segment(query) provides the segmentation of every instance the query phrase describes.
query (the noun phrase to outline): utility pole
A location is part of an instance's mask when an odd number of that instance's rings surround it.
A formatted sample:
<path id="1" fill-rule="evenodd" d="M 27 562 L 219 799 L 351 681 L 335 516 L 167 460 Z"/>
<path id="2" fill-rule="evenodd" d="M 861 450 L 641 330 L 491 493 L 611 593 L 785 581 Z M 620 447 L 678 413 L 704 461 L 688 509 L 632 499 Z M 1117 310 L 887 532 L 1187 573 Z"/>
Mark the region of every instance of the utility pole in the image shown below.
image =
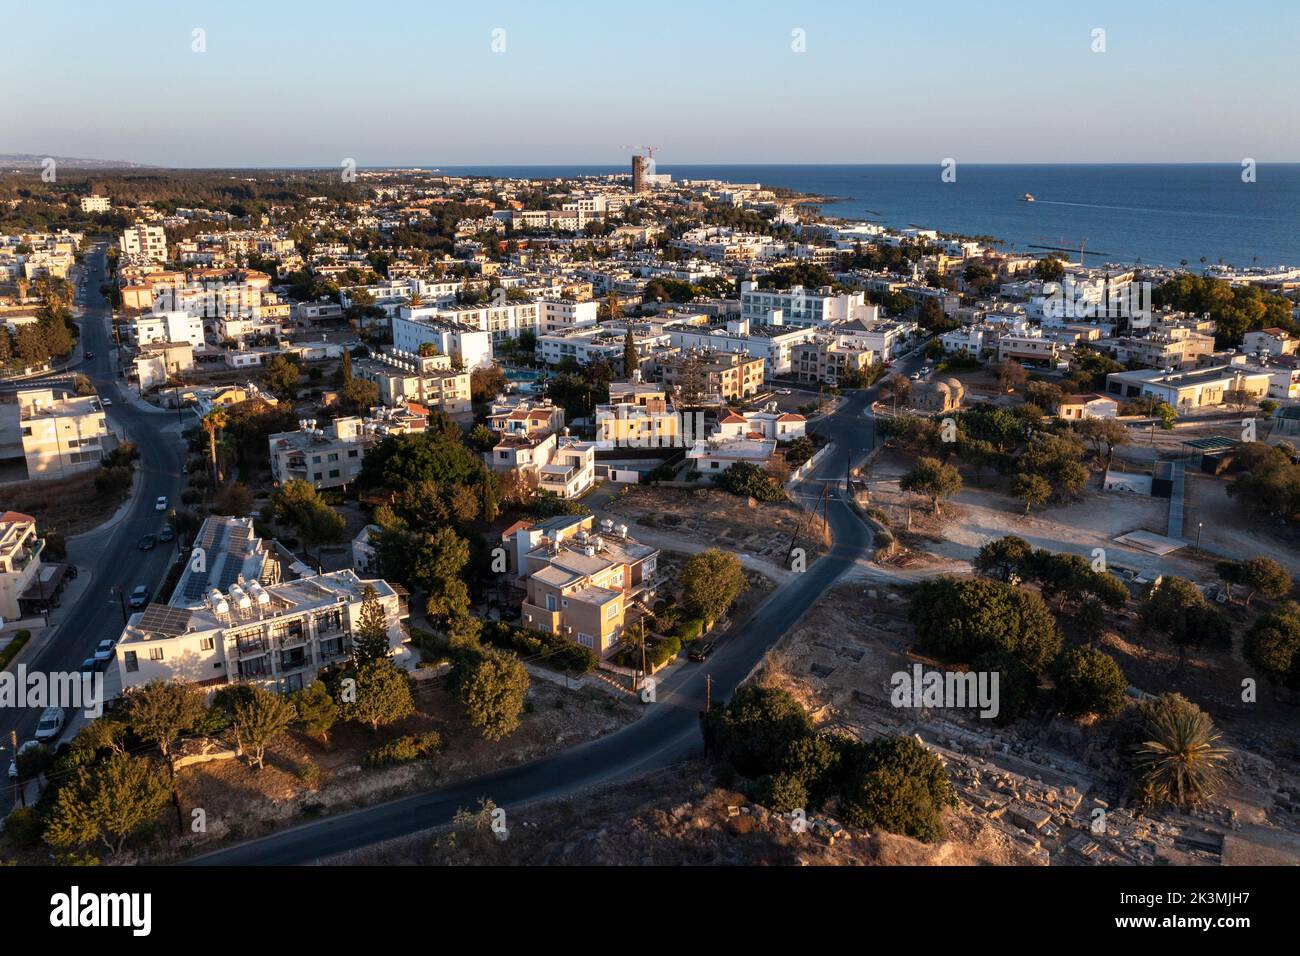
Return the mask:
<path id="1" fill-rule="evenodd" d="M 705 713 L 708 714 L 711 706 L 711 674 L 706 674 L 706 690 Z"/>
<path id="2" fill-rule="evenodd" d="M 20 776 L 15 774 L 14 782 L 15 792 L 14 790 L 13 804 L 17 805 L 21 802 L 25 805 L 23 788 Z M 17 767 L 18 753 L 18 739 L 16 730 L 11 730 L 11 745 L 15 767 Z"/>
<path id="3" fill-rule="evenodd" d="M 644 680 L 646 673 L 645 644 L 644 621 L 644 615 L 640 620 L 640 639 L 641 661 L 641 670 L 642 680 Z"/>
<path id="4" fill-rule="evenodd" d="M 853 456 L 853 449 L 849 447 L 846 462 L 846 493 L 852 494 L 851 483 L 851 473 L 852 469 L 851 465 Z"/>

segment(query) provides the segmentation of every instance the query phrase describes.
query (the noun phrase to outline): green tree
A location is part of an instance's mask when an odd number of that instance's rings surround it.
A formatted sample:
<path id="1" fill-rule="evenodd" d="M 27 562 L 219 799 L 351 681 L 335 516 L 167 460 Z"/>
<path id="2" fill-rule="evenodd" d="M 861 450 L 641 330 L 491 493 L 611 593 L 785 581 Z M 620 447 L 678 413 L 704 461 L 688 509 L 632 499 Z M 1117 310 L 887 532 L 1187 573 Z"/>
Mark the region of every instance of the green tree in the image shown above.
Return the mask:
<path id="1" fill-rule="evenodd" d="M 402 719 L 414 711 L 414 702 L 408 677 L 390 659 L 382 659 L 359 665 L 349 674 L 355 682 L 355 700 L 348 700 L 345 694 L 342 711 L 346 718 L 368 724 L 375 733 L 381 725 L 386 725 Z"/>
<path id="2" fill-rule="evenodd" d="M 693 556 L 682 566 L 677 581 L 681 594 L 682 605 L 690 615 L 703 619 L 709 626 L 720 617 L 748 585 L 742 564 L 734 554 L 716 549 L 710 549 Z"/>
<path id="3" fill-rule="evenodd" d="M 1143 632 L 1161 634 L 1179 649 L 1178 670 L 1185 666 L 1187 648 L 1226 647 L 1231 639 L 1228 621 L 1218 610 L 1210 605 L 1197 587 L 1187 580 L 1174 576 L 1168 576 L 1152 589 L 1139 609 L 1139 624 Z"/>
<path id="4" fill-rule="evenodd" d="M 165 759 L 170 759 L 171 749 L 178 738 L 197 724 L 205 714 L 204 691 L 194 684 L 178 681 L 165 681 L 155 680 L 125 693 L 125 719 L 134 734 L 144 741 L 156 744 Z"/>
<path id="5" fill-rule="evenodd" d="M 988 651 L 1004 650 L 1011 653 L 1033 673 L 1041 673 L 1049 661 L 1059 653 L 1061 640 L 1055 619 L 1040 596 L 1031 591 L 986 578 L 959 579 L 949 576 L 942 576 L 918 585 L 912 596 L 910 613 L 921 645 L 941 658 L 954 661 L 970 661 Z"/>
<path id="6" fill-rule="evenodd" d="M 1074 719 L 1091 713 L 1104 719 L 1113 716 L 1122 709 L 1128 682 L 1119 666 L 1112 657 L 1099 650 L 1089 647 L 1075 647 L 1066 651 L 1054 661 L 1049 669 L 1055 685 L 1055 701 L 1060 712 Z"/>
<path id="7" fill-rule="evenodd" d="M 639 369 L 639 359 L 635 341 L 632 323 L 629 322 L 625 333 L 623 349 L 623 364 L 625 377 L 630 380 L 634 372 Z"/>
<path id="8" fill-rule="evenodd" d="M 362 603 L 353 640 L 353 656 L 358 665 L 377 660 L 388 658 L 390 647 L 387 618 L 377 593 L 372 585 L 366 584 L 363 592 Z"/>
<path id="9" fill-rule="evenodd" d="M 316 680 L 305 688 L 295 692 L 290 699 L 295 708 L 296 718 L 302 725 L 304 732 L 313 737 L 319 737 L 322 743 L 328 743 L 328 734 L 339 716 L 339 708 L 324 681 Z"/>
<path id="10" fill-rule="evenodd" d="M 934 458 L 923 457 L 918 459 L 912 469 L 899 480 L 900 490 L 920 494 L 929 499 L 933 510 L 936 515 L 940 514 L 940 501 L 954 496 L 961 490 L 962 481 L 957 469 Z"/>
<path id="11" fill-rule="evenodd" d="M 473 656 L 458 668 L 461 672 L 456 682 L 458 696 L 472 725 L 481 729 L 484 738 L 495 741 L 507 736 L 518 728 L 530 682 L 528 674 L 522 662 L 512 655 L 495 649 L 490 649 Z"/>
<path id="12" fill-rule="evenodd" d="M 1292 580 L 1290 574 L 1275 560 L 1265 557 L 1256 557 L 1241 561 L 1224 561 L 1217 564 L 1216 569 L 1225 582 L 1242 585 L 1251 589 L 1247 599 L 1248 606 L 1256 593 L 1270 599 L 1276 599 L 1287 595 L 1292 590 Z"/>
<path id="13" fill-rule="evenodd" d="M 986 652 L 976 657 L 971 664 L 971 670 L 978 673 L 998 674 L 998 715 L 992 720 L 999 725 L 1006 725 L 1032 710 L 1038 698 L 1039 681 L 1036 675 L 1027 668 L 1011 652 L 999 650 Z"/>
<path id="14" fill-rule="evenodd" d="M 1243 653 L 1247 661 L 1262 671 L 1269 679 L 1293 689 L 1300 689 L 1300 606 L 1291 600 L 1278 604 L 1267 614 L 1256 619 L 1247 634 L 1243 647 Z"/>
<path id="15" fill-rule="evenodd" d="M 812 721 L 803 705 L 790 692 L 777 688 L 748 685 L 739 689 L 726 705 L 712 708 L 701 718 L 706 750 L 719 760 L 729 764 L 741 775 L 755 779 L 782 770 L 787 747 L 812 733 Z"/>
<path id="16" fill-rule="evenodd" d="M 79 769 L 70 781 L 59 789 L 48 820 L 46 840 L 55 848 L 70 849 L 100 842 L 113 854 L 120 855 L 127 840 L 145 829 L 166 805 L 172 790 L 153 762 L 146 758 L 116 754 L 94 765 Z"/>
<path id="17" fill-rule="evenodd" d="M 310 483 L 297 479 L 289 479 L 273 492 L 270 501 L 270 509 L 276 520 L 295 529 L 302 538 L 305 550 L 310 554 L 311 548 L 340 540 L 346 528 L 346 520 L 327 503 Z"/>
<path id="18" fill-rule="evenodd" d="M 905 735 L 877 739 L 860 746 L 855 768 L 846 787 L 841 809 L 843 820 L 853 826 L 875 828 L 906 835 L 925 842 L 935 842 L 943 836 L 942 812 L 945 807 L 957 807 L 957 797 L 942 761 L 914 738 Z"/>
<path id="19" fill-rule="evenodd" d="M 282 695 L 253 685 L 249 696 L 235 704 L 233 722 L 245 747 L 251 763 L 259 770 L 264 768 L 265 753 L 268 746 L 284 733 L 296 717 L 296 711 L 291 702 Z"/>
<path id="20" fill-rule="evenodd" d="M 1011 485 L 1012 495 L 1025 503 L 1025 515 L 1028 515 L 1032 506 L 1045 504 L 1052 496 L 1052 487 L 1048 481 L 1041 476 L 1022 472 L 1017 474 L 1013 479 Z"/>
<path id="21" fill-rule="evenodd" d="M 1135 762 L 1140 773 L 1139 796 L 1148 805 L 1170 804 L 1183 808 L 1193 807 L 1210 798 L 1221 784 L 1228 751 L 1216 744 L 1221 738 L 1208 715 L 1181 695 L 1166 692 L 1156 702 L 1143 706 L 1146 739 L 1138 749 Z"/>
<path id="22" fill-rule="evenodd" d="M 734 495 L 753 498 L 758 501 L 775 501 L 786 500 L 787 496 L 780 484 L 769 474 L 760 467 L 749 462 L 735 462 L 715 478 L 714 483 L 717 487 Z"/>
<path id="23" fill-rule="evenodd" d="M 1010 582 L 1013 576 L 1026 577 L 1033 558 L 1033 549 L 1028 542 L 1017 536 L 1010 535 L 987 542 L 981 546 L 973 563 L 974 568 L 981 573 L 992 576 L 1004 582 Z"/>
<path id="24" fill-rule="evenodd" d="M 299 365 L 284 355 L 277 354 L 271 357 L 265 364 L 262 376 L 262 384 L 276 397 L 285 401 L 294 401 L 297 397 L 300 375 Z"/>

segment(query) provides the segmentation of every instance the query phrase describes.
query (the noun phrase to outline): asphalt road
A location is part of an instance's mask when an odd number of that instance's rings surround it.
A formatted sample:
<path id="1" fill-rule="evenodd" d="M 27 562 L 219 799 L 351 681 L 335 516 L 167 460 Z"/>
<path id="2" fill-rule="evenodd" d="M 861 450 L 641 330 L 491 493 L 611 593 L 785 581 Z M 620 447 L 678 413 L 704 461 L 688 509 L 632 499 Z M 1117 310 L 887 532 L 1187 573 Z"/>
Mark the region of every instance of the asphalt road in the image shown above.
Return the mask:
<path id="1" fill-rule="evenodd" d="M 114 402 L 106 411 L 113 430 L 139 445 L 141 485 L 127 515 L 111 529 L 87 534 L 69 542 L 68 561 L 92 577 L 75 606 L 58 609 L 58 630 L 46 645 L 20 659 L 30 672 L 77 672 L 100 640 L 118 637 L 124 622 L 118 600 L 109 590 L 114 586 L 127 595 L 138 585 L 156 588 L 176 554 L 177 542 L 159 544 L 146 552 L 137 548 L 141 536 L 159 531 L 166 519 L 154 507 L 158 496 L 168 496 L 170 507 L 176 507 L 184 484 L 182 448 L 175 434 L 176 415 L 142 411 L 124 399 L 125 382 L 114 376 L 109 309 L 98 289 L 106 279 L 104 247 L 100 246 L 84 260 L 85 284 L 76 292 L 83 351 L 95 355 L 74 368 L 95 383 L 100 395 Z M 36 708 L 0 708 L 0 763 L 8 769 L 10 732 L 18 731 L 19 745 L 32 738 L 40 711 Z M 12 798 L 11 787 L 1 787 L 0 816 L 8 812 Z M 47 378 L 66 381 L 66 375 L 54 375 Z"/>
<path id="2" fill-rule="evenodd" d="M 450 822 L 457 809 L 476 807 L 479 797 L 487 797 L 508 813 L 530 803 L 569 798 L 584 791 L 646 775 L 702 751 L 699 716 L 705 705 L 706 681 L 711 676 L 713 705 L 724 702 L 760 661 L 764 653 L 871 547 L 871 533 L 847 503 L 842 490 L 849 448 L 856 463 L 869 451 L 874 429 L 867 411 L 875 389 L 850 393 L 835 413 L 815 426 L 836 444 L 798 489 L 803 496 L 818 496 L 826 483 L 832 488 L 827 514 L 834 541 L 831 553 L 814 562 L 805 574 L 781 586 L 745 621 L 730 632 L 705 664 L 685 662 L 656 687 L 656 702 L 645 704 L 649 712 L 636 723 L 605 737 L 544 758 L 438 790 L 424 792 L 301 825 L 217 851 L 189 862 L 193 865 L 302 865 Z M 919 356 L 897 363 L 906 375 L 922 364 Z"/>

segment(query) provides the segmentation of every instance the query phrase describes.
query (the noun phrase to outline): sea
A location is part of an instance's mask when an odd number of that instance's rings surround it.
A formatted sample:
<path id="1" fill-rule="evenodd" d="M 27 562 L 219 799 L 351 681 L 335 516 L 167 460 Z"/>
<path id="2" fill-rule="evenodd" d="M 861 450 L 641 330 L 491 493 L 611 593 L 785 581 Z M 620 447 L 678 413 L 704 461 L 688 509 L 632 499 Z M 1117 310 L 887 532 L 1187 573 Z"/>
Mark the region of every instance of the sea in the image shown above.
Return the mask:
<path id="1" fill-rule="evenodd" d="M 826 216 L 875 222 L 894 228 L 916 227 L 999 240 L 1004 251 L 1039 253 L 1055 248 L 1094 265 L 1113 263 L 1200 267 L 1220 263 L 1242 268 L 1300 267 L 1300 164 L 1257 164 L 1249 182 L 1238 164 L 1169 164 L 956 165 L 952 181 L 943 181 L 941 165 L 674 165 L 656 161 L 656 170 L 676 179 L 711 179 L 776 186 L 832 198 L 821 207 Z M 448 174 L 529 177 L 600 175 L 630 171 L 630 166 L 461 166 L 437 167 Z"/>

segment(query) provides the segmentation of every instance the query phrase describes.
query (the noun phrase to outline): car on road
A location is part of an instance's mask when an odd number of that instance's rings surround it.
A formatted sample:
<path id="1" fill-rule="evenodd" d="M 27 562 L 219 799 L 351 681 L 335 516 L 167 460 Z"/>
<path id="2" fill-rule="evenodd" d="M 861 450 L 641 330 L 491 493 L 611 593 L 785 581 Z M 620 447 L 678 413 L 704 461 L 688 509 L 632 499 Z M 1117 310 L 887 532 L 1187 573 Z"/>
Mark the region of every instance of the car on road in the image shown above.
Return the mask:
<path id="1" fill-rule="evenodd" d="M 89 351 L 84 353 L 84 358 L 89 361 L 95 357 L 94 353 Z"/>
<path id="2" fill-rule="evenodd" d="M 138 546 L 140 550 L 148 550 L 154 547 L 157 539 L 154 534 L 145 534 L 139 541 Z"/>
<path id="3" fill-rule="evenodd" d="M 94 675 L 99 669 L 98 664 L 93 657 L 83 660 L 79 670 L 82 675 Z"/>
<path id="4" fill-rule="evenodd" d="M 129 600 L 129 606 L 132 608 L 142 608 L 148 603 L 149 597 L 149 591 L 147 587 L 143 585 L 138 585 L 131 593 Z"/>
<path id="5" fill-rule="evenodd" d="M 921 378 L 921 372 L 913 372 L 910 376 L 910 380 L 915 381 L 919 381 Z"/>
<path id="6" fill-rule="evenodd" d="M 793 393 L 792 389 L 786 388 L 778 388 L 775 393 L 782 395 L 790 395 Z"/>
<path id="7" fill-rule="evenodd" d="M 158 540 L 161 542 L 169 542 L 173 540 L 175 536 L 174 530 L 169 526 L 164 526 L 158 534 Z"/>
<path id="8" fill-rule="evenodd" d="M 168 498 L 165 496 L 159 496 L 156 501 L 155 508 L 158 511 L 166 511 L 168 504 Z"/>
<path id="9" fill-rule="evenodd" d="M 41 714 L 35 732 L 35 739 L 42 742 L 48 742 L 56 739 L 64 727 L 64 710 L 59 707 L 46 707 Z"/>
<path id="10" fill-rule="evenodd" d="M 29 740 L 20 747 L 14 757 L 9 764 L 8 775 L 10 779 L 18 779 L 18 758 L 22 755 L 41 746 L 40 741 L 34 740 Z"/>
<path id="11" fill-rule="evenodd" d="M 689 659 L 693 661 L 700 662 L 706 661 L 715 648 L 716 644 L 712 641 L 695 641 L 688 654 Z"/>
<path id="12" fill-rule="evenodd" d="M 110 398 L 105 397 L 101 397 L 100 402 L 101 406 L 105 407 L 109 407 L 113 404 Z"/>
<path id="13" fill-rule="evenodd" d="M 99 642 L 94 653 L 93 657 L 96 662 L 105 663 L 113 658 L 115 651 L 115 647 L 116 641 L 112 639 L 106 639 Z"/>

